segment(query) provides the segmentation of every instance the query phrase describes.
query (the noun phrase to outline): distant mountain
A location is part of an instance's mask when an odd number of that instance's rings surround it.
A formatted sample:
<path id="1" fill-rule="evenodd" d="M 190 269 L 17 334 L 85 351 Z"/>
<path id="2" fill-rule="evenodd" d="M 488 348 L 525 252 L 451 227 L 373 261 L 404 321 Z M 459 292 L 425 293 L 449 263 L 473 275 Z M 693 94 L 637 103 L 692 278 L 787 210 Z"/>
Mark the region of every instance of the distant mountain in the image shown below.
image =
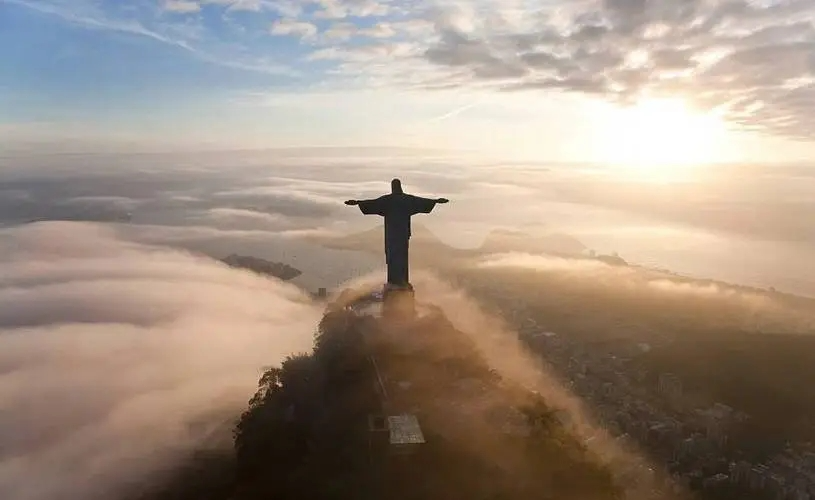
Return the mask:
<path id="1" fill-rule="evenodd" d="M 283 263 L 268 261 L 260 258 L 249 256 L 244 256 L 232 254 L 221 260 L 225 263 L 232 267 L 247 269 L 257 273 L 271 276 L 286 281 L 296 278 L 302 274 L 300 270 Z"/>
<path id="2" fill-rule="evenodd" d="M 561 233 L 531 234 L 523 231 L 508 229 L 498 229 L 489 233 L 480 247 L 468 249 L 456 248 L 445 243 L 424 225 L 413 223 L 410 249 L 412 257 L 428 261 L 436 261 L 457 258 L 477 257 L 483 255 L 513 252 L 535 254 L 543 254 L 582 259 L 593 258 L 614 265 L 627 265 L 623 259 L 616 255 L 587 257 L 587 247 L 579 240 L 569 235 Z M 309 241 L 328 248 L 363 251 L 380 254 L 384 252 L 384 227 L 380 225 L 368 230 L 344 236 L 310 236 Z"/>
<path id="3" fill-rule="evenodd" d="M 539 254 L 538 253 L 566 256 L 577 256 L 583 254 L 587 249 L 585 245 L 574 237 L 560 233 L 553 233 L 541 235 L 532 235 L 522 231 L 507 229 L 499 229 L 489 233 L 479 249 L 483 253 L 500 253 L 517 252 Z"/>
<path id="4" fill-rule="evenodd" d="M 424 225 L 415 223 L 412 226 L 412 234 L 410 242 L 411 255 L 415 257 L 434 258 L 446 258 L 473 255 L 475 251 L 456 248 L 446 244 Z M 384 253 L 384 225 L 379 225 L 368 230 L 339 237 L 326 237 L 320 236 L 310 238 L 310 241 L 328 248 L 347 250 L 353 250 L 380 253 Z"/>
<path id="5" fill-rule="evenodd" d="M 595 258 L 600 261 L 613 266 L 628 266 L 627 261 L 615 253 L 610 255 L 597 255 Z"/>

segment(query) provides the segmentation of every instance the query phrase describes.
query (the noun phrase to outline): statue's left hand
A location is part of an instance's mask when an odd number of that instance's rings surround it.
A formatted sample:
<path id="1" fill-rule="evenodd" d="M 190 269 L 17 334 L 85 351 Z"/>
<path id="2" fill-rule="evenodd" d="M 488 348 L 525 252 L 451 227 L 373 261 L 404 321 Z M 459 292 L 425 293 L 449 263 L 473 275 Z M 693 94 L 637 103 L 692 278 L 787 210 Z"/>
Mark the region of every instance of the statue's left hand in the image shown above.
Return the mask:
<path id="1" fill-rule="evenodd" d="M 449 200 L 445 198 L 438 198 L 436 201 L 436 202 L 441 204 L 445 204 L 449 202 Z"/>
<path id="2" fill-rule="evenodd" d="M 356 200 L 348 200 L 344 202 L 345 204 L 351 206 L 358 205 L 359 202 Z"/>

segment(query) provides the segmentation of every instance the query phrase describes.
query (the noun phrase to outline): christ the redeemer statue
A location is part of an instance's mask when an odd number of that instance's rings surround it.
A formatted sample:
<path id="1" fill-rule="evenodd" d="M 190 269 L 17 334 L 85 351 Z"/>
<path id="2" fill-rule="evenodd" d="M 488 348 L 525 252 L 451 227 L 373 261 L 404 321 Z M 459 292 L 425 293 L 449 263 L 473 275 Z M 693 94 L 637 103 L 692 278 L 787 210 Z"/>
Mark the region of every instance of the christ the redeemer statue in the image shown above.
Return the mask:
<path id="1" fill-rule="evenodd" d="M 420 213 L 430 213 L 437 203 L 449 203 L 446 198 L 430 199 L 403 193 L 400 179 L 392 179 L 391 184 L 391 193 L 372 200 L 347 200 L 346 205 L 357 205 L 362 213 L 368 215 L 378 215 L 384 217 L 385 235 L 385 250 L 387 270 L 387 284 L 401 287 L 409 287 L 409 240 L 411 236 L 411 216 Z"/>

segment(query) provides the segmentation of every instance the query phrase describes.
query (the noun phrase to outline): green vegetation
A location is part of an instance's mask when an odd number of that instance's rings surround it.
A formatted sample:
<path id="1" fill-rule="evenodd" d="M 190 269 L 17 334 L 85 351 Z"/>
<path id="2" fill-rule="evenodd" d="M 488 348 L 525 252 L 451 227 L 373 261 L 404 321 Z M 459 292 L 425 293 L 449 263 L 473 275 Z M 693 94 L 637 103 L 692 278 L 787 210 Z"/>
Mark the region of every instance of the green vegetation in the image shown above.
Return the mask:
<path id="1" fill-rule="evenodd" d="M 312 354 L 288 358 L 281 367 L 268 370 L 261 379 L 259 390 L 236 428 L 237 486 L 234 499 L 337 498 L 347 499 L 470 498 L 555 498 L 608 499 L 620 497 L 610 475 L 584 447 L 563 430 L 543 401 L 502 381 L 479 357 L 465 337 L 441 317 L 433 317 L 389 338 L 377 321 L 337 311 L 325 315 Z M 382 402 L 375 390 L 377 375 L 368 356 L 375 353 L 381 374 L 390 386 L 388 406 L 417 412 L 427 440 L 414 455 L 394 457 L 387 448 L 371 447 L 368 416 L 383 413 Z M 504 414 L 514 408 L 529 432 L 513 435 L 502 431 Z M 481 387 L 472 395 L 457 385 L 464 379 Z M 411 340 L 393 344 L 395 338 Z"/>
<path id="2" fill-rule="evenodd" d="M 367 450 L 367 417 L 375 408 L 376 400 L 370 384 L 373 374 L 364 353 L 361 331 L 348 321 L 343 311 L 325 315 L 320 327 L 313 354 L 290 357 L 280 367 L 268 370 L 261 378 L 258 390 L 236 428 L 235 443 L 238 467 L 238 484 L 235 499 L 286 498 L 368 498 L 365 493 L 370 492 Z"/>
<path id="3" fill-rule="evenodd" d="M 165 492 L 150 499 L 240 500 L 301 498 L 382 499 L 510 498 L 607 499 L 621 497 L 610 473 L 584 446 L 563 429 L 543 400 L 505 381 L 488 366 L 465 334 L 459 332 L 440 314 L 401 330 L 371 318 L 361 318 L 339 309 L 328 312 L 320 323 L 313 352 L 294 356 L 263 374 L 257 392 L 235 428 L 235 456 L 202 453 Z M 815 399 L 807 391 L 815 360 L 815 337 L 807 335 L 806 314 L 814 302 L 777 293 L 696 280 L 630 267 L 611 267 L 588 259 L 559 261 L 548 269 L 445 267 L 441 274 L 466 288 L 494 313 L 502 312 L 514 326 L 531 325 L 577 339 L 586 347 L 609 351 L 647 341 L 652 348 L 632 358 L 631 369 L 644 369 L 654 386 L 659 372 L 673 372 L 681 378 L 686 392 L 703 404 L 722 402 L 753 416 L 730 434 L 730 441 L 747 444 L 755 463 L 779 449 L 787 439 L 809 439 L 815 415 Z M 418 415 L 427 441 L 416 454 L 396 457 L 370 444 L 369 416 L 408 411 Z M 370 355 L 374 355 L 389 392 L 389 408 L 383 408 Z"/>
<path id="4" fill-rule="evenodd" d="M 249 270 L 259 274 L 271 276 L 279 279 L 283 281 L 288 281 L 301 275 L 302 271 L 283 263 L 267 261 L 267 260 L 251 256 L 243 256 L 235 254 L 229 255 L 221 260 L 231 267 Z"/>

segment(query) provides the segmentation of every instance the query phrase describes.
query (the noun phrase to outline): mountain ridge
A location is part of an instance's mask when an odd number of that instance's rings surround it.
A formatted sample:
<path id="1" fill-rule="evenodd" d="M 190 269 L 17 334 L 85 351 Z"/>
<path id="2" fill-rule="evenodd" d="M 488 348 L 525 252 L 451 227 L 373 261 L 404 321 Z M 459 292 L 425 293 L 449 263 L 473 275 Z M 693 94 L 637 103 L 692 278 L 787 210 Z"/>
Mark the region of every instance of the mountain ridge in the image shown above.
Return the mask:
<path id="1" fill-rule="evenodd" d="M 283 281 L 289 281 L 301 275 L 302 271 L 287 264 L 279 262 L 275 262 L 252 256 L 245 256 L 232 253 L 220 261 L 234 268 L 246 269 L 254 272 L 260 274 L 274 277 Z"/>
<path id="2" fill-rule="evenodd" d="M 424 224 L 414 222 L 412 226 L 411 251 L 417 254 L 430 254 L 436 257 L 475 257 L 488 254 L 517 252 L 532 253 L 541 253 L 551 255 L 575 257 L 582 256 L 587 247 L 577 239 L 565 233 L 549 233 L 541 235 L 533 235 L 521 230 L 500 228 L 489 231 L 479 247 L 469 248 L 461 248 L 446 243 Z M 384 225 L 380 224 L 372 228 L 342 236 L 312 236 L 307 239 L 328 248 L 374 252 L 382 252 L 384 247 Z"/>

